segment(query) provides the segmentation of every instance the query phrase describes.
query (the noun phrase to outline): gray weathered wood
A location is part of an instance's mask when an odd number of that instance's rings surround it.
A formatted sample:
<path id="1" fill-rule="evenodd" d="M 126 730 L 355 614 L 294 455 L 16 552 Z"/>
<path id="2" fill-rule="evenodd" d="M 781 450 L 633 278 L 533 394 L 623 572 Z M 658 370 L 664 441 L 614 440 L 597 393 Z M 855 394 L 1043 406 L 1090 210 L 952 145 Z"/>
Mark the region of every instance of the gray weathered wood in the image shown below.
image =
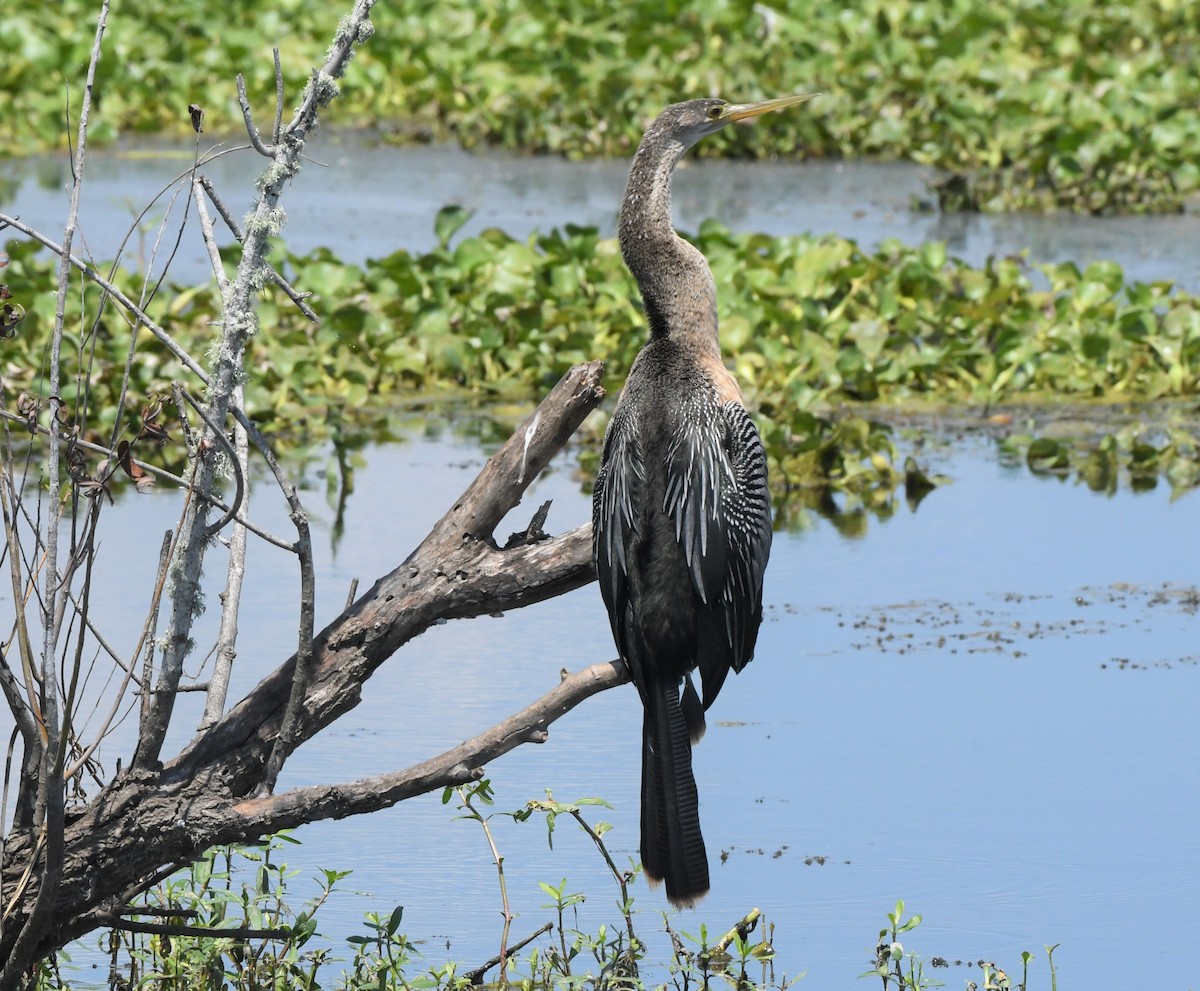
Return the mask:
<path id="1" fill-rule="evenodd" d="M 248 841 L 305 821 L 363 813 L 479 775 L 482 764 L 524 743 L 544 741 L 548 725 L 580 701 L 625 680 L 624 669 L 615 663 L 597 665 L 570 677 L 520 713 L 445 754 L 377 778 L 257 796 L 294 685 L 291 658 L 251 689 L 247 696 L 161 768 L 128 770 L 109 782 L 65 828 L 62 877 L 37 950 L 41 955 L 102 925 L 173 866 L 185 866 L 213 844 Z M 288 752 L 358 705 L 369 677 L 406 642 L 440 620 L 471 617 L 533 604 L 593 581 L 590 523 L 537 543 L 501 551 L 492 534 L 507 511 L 517 505 L 527 487 L 602 398 L 600 362 L 574 367 L 486 466 L 416 550 L 314 638 L 311 673 Z M 37 864 L 30 884 L 20 880 L 34 851 L 28 838 L 18 838 L 5 849 L 2 891 L 12 900 L 0 938 L 0 960 L 38 898 Z"/>

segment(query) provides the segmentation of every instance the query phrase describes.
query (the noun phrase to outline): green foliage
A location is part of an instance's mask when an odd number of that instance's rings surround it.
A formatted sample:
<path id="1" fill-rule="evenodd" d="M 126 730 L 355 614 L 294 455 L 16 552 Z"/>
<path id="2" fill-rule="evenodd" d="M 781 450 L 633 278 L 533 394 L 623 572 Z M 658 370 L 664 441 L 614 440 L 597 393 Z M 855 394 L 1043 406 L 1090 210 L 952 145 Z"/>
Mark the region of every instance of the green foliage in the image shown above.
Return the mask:
<path id="1" fill-rule="evenodd" d="M 640 917 L 631 888 L 641 869 L 634 860 L 624 870 L 616 865 L 603 838 L 613 827 L 605 822 L 592 823 L 584 816 L 584 809 L 609 806 L 599 798 L 585 798 L 569 803 L 560 802 L 547 790 L 545 799 L 529 801 L 524 808 L 509 813 L 517 823 L 544 817 L 551 846 L 558 819 L 571 818 L 592 842 L 608 868 L 620 893 L 616 904 L 624 926 L 601 924 L 595 932 L 579 928 L 578 907 L 586 900 L 583 894 L 569 892 L 566 878 L 557 887 L 541 881 L 540 889 L 553 900 L 547 907 L 557 912 L 557 935 L 544 950 L 535 950 L 527 957 L 525 972 L 519 969 L 512 981 L 525 988 L 590 986 L 638 991 L 648 986 L 639 968 L 647 963 L 648 946 L 636 932 L 634 919 Z M 774 929 L 755 908 L 722 938 L 710 944 L 706 927 L 701 923 L 699 938 L 674 931 L 665 915 L 662 922 L 672 946 L 671 962 L 666 967 L 669 983 L 657 985 L 687 991 L 690 987 L 728 986 L 738 991 L 785 990 L 795 982 L 775 977 Z M 485 780 L 480 783 L 491 796 L 490 784 Z M 750 977 L 751 965 L 762 976 Z M 696 944 L 696 951 L 687 950 L 686 943 Z"/>
<path id="2" fill-rule="evenodd" d="M 400 929 L 404 909 L 398 906 L 386 916 L 366 913 L 363 933 L 345 938 L 351 953 L 349 969 L 322 985 L 318 971 L 334 962 L 346 963 L 329 948 L 305 946 L 317 933 L 317 915 L 332 891 L 351 872 L 322 869 L 321 892 L 296 913 L 286 903 L 288 881 L 296 874 L 277 858 L 284 845 L 299 842 L 282 832 L 253 847 L 224 846 L 213 849 L 188 868 L 172 876 L 146 894 L 135 912 L 122 913 L 137 920 L 154 920 L 144 927 L 164 930 L 185 927 L 196 932 L 131 932 L 113 929 L 101 937 L 101 948 L 110 959 L 110 987 L 159 991 L 317 991 L 324 986 L 345 991 L 376 991 L 380 989 L 458 989 L 465 985 L 451 964 L 414 973 L 421 965 L 416 949 Z M 71 991 L 69 954 L 43 963 L 37 977 L 37 991 Z"/>
<path id="3" fill-rule="evenodd" d="M 896 904 L 895 909 L 887 915 L 889 925 L 880 930 L 875 950 L 874 968 L 860 975 L 860 978 L 878 976 L 881 980 L 884 991 L 894 986 L 900 991 L 923 991 L 927 987 L 941 986 L 941 982 L 931 981 L 924 976 L 924 964 L 922 960 L 910 952 L 906 952 L 899 938 L 921 924 L 922 916 L 915 914 L 904 920 L 904 903 L 901 899 Z M 907 960 L 907 973 L 904 969 Z"/>
<path id="4" fill-rule="evenodd" d="M 185 935 L 177 932 L 131 932 L 114 929 L 102 938 L 102 947 L 110 957 L 113 980 L 126 986 L 147 989 L 186 988 L 191 990 L 232 988 L 238 991 L 257 991 L 264 988 L 318 988 L 317 973 L 329 954 L 327 950 L 305 948 L 316 932 L 316 913 L 345 872 L 325 871 L 322 893 L 297 913 L 285 901 L 287 882 L 294 874 L 277 856 L 285 844 L 297 842 L 283 832 L 255 847 L 216 847 L 189 868 L 165 880 L 147 894 L 129 915 L 149 929 L 187 926 L 197 932 Z M 271 936 L 246 935 L 243 931 L 272 932 Z"/>
<path id="5" fill-rule="evenodd" d="M 1190 0 L 1134 4 L 1118 0 L 1024 0 L 999 6 L 979 0 L 857 0 L 850 4 L 797 0 L 753 4 L 695 0 L 598 5 L 574 0 L 407 0 L 375 8 L 376 32 L 341 85 L 343 121 L 381 126 L 401 139 L 445 139 L 578 156 L 630 154 L 647 121 L 669 102 L 716 92 L 736 101 L 810 90 L 824 93 L 809 109 L 772 118 L 769 127 L 735 129 L 700 146 L 703 155 L 803 154 L 902 158 L 937 167 L 946 175 L 937 192 L 944 207 L 969 209 L 1178 210 L 1200 181 L 1192 150 L 1200 139 L 1200 74 L 1195 73 L 1196 9 Z M 177 0 L 167 17 L 154 5 L 124 4 L 113 8 L 97 85 L 92 141 L 137 131 L 190 139 L 189 102 L 207 108 L 206 127 L 226 133 L 240 130 L 233 76 L 244 72 L 252 103 L 266 121 L 275 103 L 270 45 L 279 45 L 286 82 L 296 91 L 331 36 L 338 10 L 297 0 L 247 0 L 232 10 L 208 0 Z M 92 42 L 95 7 L 89 0 L 63 0 L 46 8 L 16 5 L 0 21 L 0 154 L 63 142 L 64 84 L 79 88 Z M 218 11 L 223 29 L 215 36 L 209 26 Z"/>
<path id="6" fill-rule="evenodd" d="M 902 476 L 890 431 L 853 412 L 870 406 L 951 403 L 989 407 L 1002 401 L 1128 402 L 1193 397 L 1200 393 L 1200 301 L 1163 283 L 1128 283 L 1113 263 L 1030 267 L 1020 259 L 992 259 L 979 269 L 949 257 L 940 242 L 913 248 L 892 241 L 869 253 L 845 238 L 739 234 L 707 221 L 694 239 L 708 257 L 719 285 L 723 344 L 759 423 L 778 483 L 811 493 L 814 507 L 834 488 L 873 510 L 885 507 Z M 440 246 L 421 255 L 400 251 L 360 267 L 341 263 L 326 250 L 282 258 L 284 272 L 310 299 L 323 322 L 312 326 L 280 292 L 265 290 L 260 303 L 264 333 L 254 337 L 246 405 L 259 422 L 321 438 L 417 393 L 451 390 L 491 401 L 537 397 L 575 363 L 602 357 L 609 387 L 618 387 L 646 336 L 637 291 L 613 240 L 601 240 L 594 229 L 569 226 L 520 241 L 494 229 L 452 242 L 466 215 L 449 207 L 436 220 Z M 100 293 L 91 288 L 72 292 L 68 301 L 69 349 L 89 371 L 63 388 L 68 404 L 91 390 L 90 432 L 109 432 L 128 348 L 128 328 L 112 314 L 84 321 L 79 299 L 93 312 Z M 1 342 L 8 395 L 35 393 L 53 315 L 54 266 L 28 244 L 10 241 L 6 281 L 27 312 L 11 339 Z M 1088 472 L 1100 479 L 1105 461 L 1145 477 L 1152 465 L 1181 490 L 1198 482 L 1194 423 L 1186 423 L 1153 451 L 1118 437 Z M 159 319 L 172 337 L 195 356 L 211 347 L 220 298 L 213 287 L 176 288 Z M 182 373 L 177 361 L 152 340 L 143 342 L 132 370 L 131 405 L 140 406 Z M 1035 445 L 1028 462 L 1035 470 L 1060 471 L 1067 463 L 1043 445 Z M 132 290 L 136 280 L 126 272 L 116 280 Z M 596 438 L 605 424 L 598 416 L 589 421 Z"/>
<path id="7" fill-rule="evenodd" d="M 922 917 L 916 914 L 904 920 L 904 901 L 897 901 L 894 911 L 887 914 L 888 925 L 881 930 L 873 954 L 873 968 L 858 976 L 862 978 L 879 977 L 884 991 L 923 991 L 928 988 L 943 986 L 943 982 L 925 976 L 925 962 L 900 942 L 899 937 L 917 928 L 921 923 Z M 981 972 L 981 981 L 968 980 L 966 987 L 975 991 L 1031 991 L 1029 981 L 1029 966 L 1036 954 L 1024 950 L 1020 956 L 1023 977 L 1019 984 L 1014 984 L 1006 972 L 994 962 L 985 960 L 967 961 L 966 966 L 978 967 Z M 1057 975 L 1052 953 L 1059 947 L 1045 945 L 1050 976 L 1050 991 L 1057 991 Z M 935 956 L 928 961 L 931 968 L 949 968 L 951 963 L 945 957 Z M 955 965 L 964 964 L 960 959 Z"/>
<path id="8" fill-rule="evenodd" d="M 428 964 L 403 929 L 404 908 L 365 914 L 362 932 L 344 938 L 349 958 L 332 948 L 308 945 L 318 933 L 318 917 L 332 890 L 351 872 L 322 869 L 321 892 L 297 912 L 287 905 L 288 881 L 296 875 L 279 856 L 285 845 L 299 842 L 283 832 L 254 846 L 219 846 L 151 890 L 124 916 L 158 932 L 108 931 L 99 942 L 109 961 L 109 986 L 146 991 L 317 991 L 324 987 L 345 991 L 456 991 L 480 984 L 498 961 L 468 973 L 461 963 Z M 755 908 L 718 939 L 702 921 L 694 934 L 674 930 L 665 915 L 653 927 L 671 942 L 670 962 L 658 964 L 653 985 L 638 970 L 648 959 L 649 948 L 633 929 L 643 921 L 628 890 L 640 871 L 635 863 L 623 872 L 616 868 L 603 839 L 610 826 L 589 822 L 582 811 L 607 804 L 597 798 L 562 804 L 548 795 L 506 815 L 521 823 L 539 817 L 573 819 L 594 844 L 612 872 L 621 892 L 617 907 L 623 917 L 621 924 L 588 930 L 579 927 L 578 909 L 586 896 L 569 890 L 566 878 L 558 885 L 540 884 L 558 918 L 510 951 L 510 975 L 493 986 L 533 991 L 581 987 L 638 990 L 653 986 L 676 991 L 727 986 L 734 991 L 787 991 L 799 978 L 777 977 L 774 927 Z M 924 962 L 899 942 L 921 924 L 921 915 L 904 916 L 904 902 L 899 900 L 879 933 L 871 969 L 859 976 L 881 978 L 884 991 L 918 991 L 941 984 L 924 976 Z M 39 965 L 32 987 L 39 991 L 73 991 L 71 957 L 63 952 Z M 461 790 L 449 789 L 445 801 L 458 794 L 465 820 L 484 821 L 470 805 L 476 800 L 491 807 L 495 796 L 486 778 Z M 981 990 L 1010 991 L 1015 985 L 993 961 L 968 962 L 982 971 Z M 1058 988 L 1053 946 L 1046 946 L 1051 991 Z M 1028 972 L 1036 954 L 1022 952 L 1022 988 L 1029 989 Z M 934 956 L 931 968 L 949 968 L 949 960 Z"/>

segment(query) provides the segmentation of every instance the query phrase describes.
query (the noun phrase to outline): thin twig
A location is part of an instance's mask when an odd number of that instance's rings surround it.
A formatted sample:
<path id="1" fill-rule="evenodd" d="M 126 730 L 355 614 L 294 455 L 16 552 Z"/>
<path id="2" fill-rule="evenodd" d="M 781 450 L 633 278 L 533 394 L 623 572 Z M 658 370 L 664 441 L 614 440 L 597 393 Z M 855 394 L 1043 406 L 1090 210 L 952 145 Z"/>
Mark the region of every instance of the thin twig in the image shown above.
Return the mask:
<path id="1" fill-rule="evenodd" d="M 228 288 L 228 281 L 215 239 L 212 220 L 208 213 L 204 200 L 202 180 L 198 177 L 192 181 L 193 197 L 196 201 L 201 233 L 208 252 L 210 263 L 220 291 L 224 294 Z"/>
<path id="2" fill-rule="evenodd" d="M 87 629 L 95 639 L 97 644 L 118 668 L 124 671 L 129 671 L 130 667 L 121 657 L 114 647 L 108 642 L 97 625 L 91 620 L 90 616 L 82 616 Z M 77 614 L 82 614 L 81 603 L 76 599 L 74 593 L 68 590 L 68 596 Z M 133 682 L 140 687 L 142 686 L 135 675 Z"/>
<path id="3" fill-rule="evenodd" d="M 7 814 L 15 748 L 21 730 L 15 724 L 11 732 L 6 752 L 3 782 L 0 794 L 0 824 L 8 821 Z M 0 827 L 0 878 L 2 878 L 6 858 L 7 832 Z M 13 694 L 6 691 L 10 705 L 13 709 L 15 715 L 29 716 L 24 712 L 19 693 Z M 11 678 L 11 674 L 0 651 L 0 682 L 6 677 Z M 6 915 L 0 911 L 0 941 L 3 937 Z M 2 888 L 0 888 L 0 906 L 3 902 Z"/>
<path id="4" fill-rule="evenodd" d="M 21 730 L 27 758 L 40 758 L 40 749 L 44 742 L 45 734 L 35 692 L 35 667 L 22 592 L 21 554 L 17 529 L 17 520 L 9 502 L 10 490 L 6 480 L 0 483 L 0 507 L 3 513 L 7 553 L 9 559 L 12 594 L 15 607 L 15 632 L 24 680 L 22 687 L 13 674 L 3 681 L 4 689 L 17 725 Z M 25 688 L 26 698 L 20 698 L 20 687 Z"/>
<path id="5" fill-rule="evenodd" d="M 234 499 L 218 521 L 207 528 L 204 532 L 204 540 L 209 540 L 222 530 L 226 525 L 236 517 L 241 509 L 246 493 L 245 473 L 234 449 L 224 431 L 209 415 L 187 390 L 180 387 L 179 392 L 202 420 L 209 429 L 207 434 L 224 449 L 234 474 L 235 488 Z M 201 461 L 209 460 L 208 456 L 202 453 Z"/>
<path id="6" fill-rule="evenodd" d="M 170 691 L 176 693 L 195 693 L 208 692 L 210 687 L 210 682 L 201 682 L 192 684 L 180 684 L 170 689 L 153 688 L 146 690 L 140 689 L 133 694 L 137 695 L 151 694 L 162 691 Z"/>
<path id="7" fill-rule="evenodd" d="M 103 920 L 105 924 L 115 929 L 137 933 L 176 936 L 191 936 L 240 940 L 253 939 L 290 939 L 294 931 L 289 928 L 265 929 L 237 928 L 223 928 L 174 924 L 142 922 L 125 918 L 120 915 L 111 914 Z"/>
<path id="8" fill-rule="evenodd" d="M 90 607 L 96 548 L 95 538 L 99 515 L 104 504 L 104 499 L 94 498 L 89 506 L 85 528 L 85 536 L 71 562 L 64 571 L 60 601 L 64 611 L 68 602 L 74 607 L 75 615 L 82 620 L 77 633 L 70 680 L 63 709 L 63 733 L 69 739 L 72 735 L 79 736 L 75 721 L 75 702 L 79 688 L 79 680 L 90 621 Z M 74 572 L 80 559 L 84 568 L 81 600 L 77 603 L 70 589 Z M 131 666 L 125 669 L 127 674 L 133 673 Z M 77 486 L 73 498 L 79 499 Z"/>
<path id="9" fill-rule="evenodd" d="M 136 906 L 130 905 L 119 910 L 118 914 L 126 917 L 139 916 L 162 917 L 195 918 L 201 914 L 198 910 L 181 908 L 176 906 Z"/>
<path id="10" fill-rule="evenodd" d="M 488 843 L 498 875 L 502 906 L 502 915 L 503 921 L 500 944 L 500 951 L 496 959 L 500 967 L 498 978 L 498 986 L 502 989 L 507 987 L 507 978 L 508 962 L 510 954 L 507 945 L 508 938 L 514 916 L 509 903 L 503 857 L 499 852 L 487 819 L 473 806 L 470 794 L 461 786 L 455 789 L 469 817 L 481 825 Z"/>
<path id="11" fill-rule="evenodd" d="M 626 923 L 631 948 L 637 944 L 637 938 L 633 927 L 632 918 L 629 910 L 630 900 L 628 891 L 629 873 L 619 870 L 608 851 L 601 837 L 584 818 L 578 809 L 572 808 L 569 812 L 585 832 L 594 842 L 619 886 L 621 893 L 621 907 Z"/>
<path id="12" fill-rule="evenodd" d="M 158 763 L 169 726 L 177 688 L 182 677 L 184 655 L 190 648 L 190 643 L 180 641 L 169 625 L 163 648 L 156 691 L 147 691 L 149 702 L 141 711 L 138 739 L 132 759 L 133 770 L 144 771 L 153 769 Z M 173 561 L 182 543 L 185 527 L 195 520 L 193 507 L 204 502 L 194 497 L 198 489 L 194 478 L 208 461 L 198 454 L 192 461 L 192 481 L 185 486 L 185 495 L 169 557 Z M 197 575 L 189 584 L 186 592 L 194 609 L 200 592 Z M 178 611 L 181 593 L 177 579 L 171 597 L 174 612 Z M 155 596 L 161 595 L 162 585 L 156 587 Z"/>
<path id="13" fill-rule="evenodd" d="M 235 524 L 230 537 L 226 587 L 221 596 L 222 611 L 216 649 L 216 659 L 203 714 L 198 728 L 202 730 L 216 722 L 224 711 L 230 677 L 236 653 L 239 609 L 246 564 L 247 531 L 245 527 Z M 234 424 L 234 457 L 243 478 L 248 470 L 248 442 L 245 428 L 239 423 Z M 243 388 L 239 383 L 234 396 L 235 407 L 240 408 L 244 403 Z M 250 493 L 247 488 L 242 496 L 242 512 L 248 514 Z"/>
<path id="14" fill-rule="evenodd" d="M 252 112 L 246 92 L 245 83 L 243 74 L 238 73 L 236 80 L 236 85 L 239 103 L 248 135 L 254 149 L 267 158 L 275 158 L 275 146 L 267 147 L 264 143 L 253 120 Z"/>
<path id="15" fill-rule="evenodd" d="M 75 761 L 68 770 L 67 779 L 75 775 L 86 763 L 109 733 L 114 725 L 131 681 L 136 682 L 133 672 L 139 655 L 146 648 L 146 658 L 140 687 L 148 696 L 151 679 L 154 635 L 162 593 L 167 577 L 166 569 L 170 554 L 172 531 L 167 531 L 164 537 L 157 576 L 151 599 L 151 608 L 143 627 L 121 684 L 115 696 L 109 712 L 92 742 Z M 147 714 L 143 703 L 141 716 L 145 719 Z"/>
<path id="16" fill-rule="evenodd" d="M 467 981 L 473 986 L 479 985 L 487 971 L 501 963 L 502 957 L 498 955 L 492 958 L 473 970 L 463 973 L 462 978 Z M 522 950 L 536 939 L 553 930 L 553 922 L 548 922 L 525 938 L 509 948 L 506 959 L 511 957 Z"/>
<path id="17" fill-rule="evenodd" d="M 762 914 L 760 909 L 754 908 L 733 926 L 717 943 L 710 947 L 707 956 L 711 957 L 718 954 L 724 954 L 735 939 L 744 939 L 755 929 Z"/>
<path id="18" fill-rule="evenodd" d="M 273 53 L 276 87 L 276 109 L 272 133 L 272 142 L 277 145 L 281 137 L 281 129 L 285 98 L 284 81 L 281 64 L 279 47 L 273 47 Z"/>
<path id="19" fill-rule="evenodd" d="M 157 637 L 157 628 L 161 598 L 157 594 L 153 598 L 149 621 L 151 636 L 146 652 L 141 688 L 144 693 L 139 718 L 143 723 L 148 716 L 148 708 L 150 704 L 155 645 Z M 164 534 L 160 547 L 160 551 L 155 588 L 160 588 L 165 581 L 173 545 L 173 530 L 167 530 Z"/>
<path id="20" fill-rule="evenodd" d="M 175 241 L 158 277 L 152 288 L 147 292 L 150 282 L 152 268 L 157 258 L 169 214 L 175 200 L 184 187 L 182 186 L 173 194 L 172 202 L 159 226 L 147 265 L 146 275 L 139 304 L 143 310 L 147 309 L 157 295 L 178 252 L 187 225 L 190 203 L 185 195 L 183 216 L 176 230 Z M 198 131 L 195 136 L 195 142 L 192 166 L 188 178 L 193 181 L 201 162 L 200 135 Z"/>
<path id="21" fill-rule="evenodd" d="M 312 293 L 302 293 L 295 289 L 273 266 L 269 277 L 273 283 L 285 293 L 307 319 L 314 323 L 320 323 L 319 315 L 305 302 Z M 201 175 L 198 180 L 213 205 L 237 241 L 241 243 L 244 238 L 240 225 L 219 196 L 212 182 L 208 177 Z"/>
<path id="22" fill-rule="evenodd" d="M 103 276 L 92 266 L 72 255 L 68 261 L 90 280 L 103 289 L 132 315 L 140 326 L 144 327 L 194 374 L 205 384 L 209 384 L 208 373 L 134 302 L 110 281 Z M 63 258 L 64 248 L 16 218 L 0 213 L 0 221 L 9 224 Z"/>
<path id="23" fill-rule="evenodd" d="M 313 634 L 315 622 L 315 570 L 308 519 L 295 487 L 263 436 L 245 415 L 239 406 L 234 406 L 233 411 L 238 422 L 266 460 L 289 507 L 289 515 L 297 530 L 295 549 L 301 570 L 298 642 L 290 694 L 278 734 L 274 740 L 259 789 L 260 794 L 271 792 L 284 762 L 301 740 L 299 730 L 312 671 L 313 647 Z"/>

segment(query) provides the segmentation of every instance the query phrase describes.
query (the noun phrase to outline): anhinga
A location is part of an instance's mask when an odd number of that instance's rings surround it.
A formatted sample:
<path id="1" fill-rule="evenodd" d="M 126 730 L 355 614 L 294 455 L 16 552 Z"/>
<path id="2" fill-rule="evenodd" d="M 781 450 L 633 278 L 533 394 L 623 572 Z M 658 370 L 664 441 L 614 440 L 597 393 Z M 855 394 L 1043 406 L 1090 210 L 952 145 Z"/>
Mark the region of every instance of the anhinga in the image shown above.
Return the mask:
<path id="1" fill-rule="evenodd" d="M 729 670 L 739 671 L 751 660 L 761 620 L 762 582 L 771 543 L 771 517 L 765 452 L 736 382 L 723 363 L 719 346 L 715 283 L 702 253 L 677 235 L 672 227 L 670 189 L 673 167 L 694 143 L 730 123 L 798 103 L 812 95 L 799 95 L 737 106 L 718 99 L 698 99 L 669 106 L 647 130 L 633 160 L 619 219 L 619 241 L 623 257 L 639 286 L 651 335 L 634 362 L 607 431 L 593 499 L 593 553 L 618 652 L 629 669 L 644 706 L 641 805 L 641 858 L 648 879 L 665 881 L 667 897 L 676 905 L 689 905 L 709 890 L 708 862 L 700 827 L 690 748 L 704 732 L 704 712 L 716 698 Z M 703 693 L 702 704 L 689 675 L 699 667 Z"/>

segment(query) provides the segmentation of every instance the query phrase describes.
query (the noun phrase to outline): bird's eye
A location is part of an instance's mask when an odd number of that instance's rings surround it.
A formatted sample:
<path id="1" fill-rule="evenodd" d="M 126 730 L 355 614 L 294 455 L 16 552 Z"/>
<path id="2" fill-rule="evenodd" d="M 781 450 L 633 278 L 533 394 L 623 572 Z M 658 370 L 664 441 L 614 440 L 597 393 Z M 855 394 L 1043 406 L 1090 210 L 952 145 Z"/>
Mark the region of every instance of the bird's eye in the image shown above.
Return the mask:
<path id="1" fill-rule="evenodd" d="M 706 115 L 709 120 L 717 120 L 721 115 L 723 107 L 719 103 L 710 107 L 709 108 Z"/>

